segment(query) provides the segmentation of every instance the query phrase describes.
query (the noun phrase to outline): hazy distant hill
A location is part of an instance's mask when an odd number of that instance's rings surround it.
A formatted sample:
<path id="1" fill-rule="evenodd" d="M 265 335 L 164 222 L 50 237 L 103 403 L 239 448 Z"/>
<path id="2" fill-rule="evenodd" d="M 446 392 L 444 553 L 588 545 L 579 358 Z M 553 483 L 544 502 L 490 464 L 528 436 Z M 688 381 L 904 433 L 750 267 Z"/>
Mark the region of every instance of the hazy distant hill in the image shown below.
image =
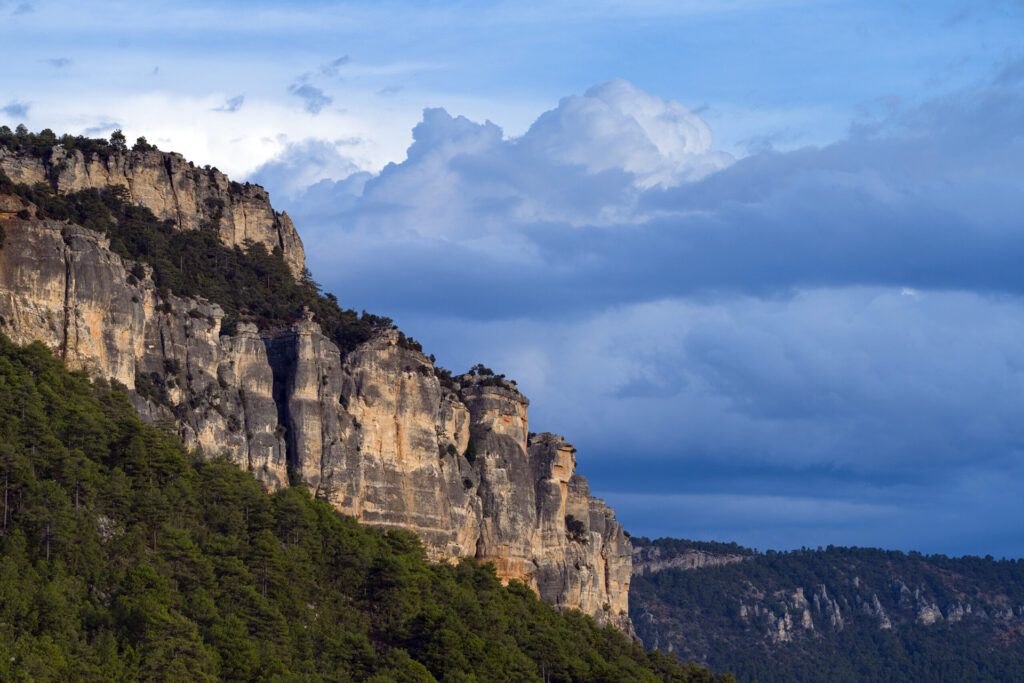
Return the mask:
<path id="1" fill-rule="evenodd" d="M 671 650 L 684 660 L 701 662 L 715 670 L 732 672 L 742 681 L 845 680 L 997 681 L 1024 680 L 1024 561 L 969 557 L 960 558 L 859 548 L 840 548 L 760 553 L 732 544 L 702 543 L 672 539 L 633 538 L 635 574 L 630 593 L 630 613 L 645 646 Z"/>

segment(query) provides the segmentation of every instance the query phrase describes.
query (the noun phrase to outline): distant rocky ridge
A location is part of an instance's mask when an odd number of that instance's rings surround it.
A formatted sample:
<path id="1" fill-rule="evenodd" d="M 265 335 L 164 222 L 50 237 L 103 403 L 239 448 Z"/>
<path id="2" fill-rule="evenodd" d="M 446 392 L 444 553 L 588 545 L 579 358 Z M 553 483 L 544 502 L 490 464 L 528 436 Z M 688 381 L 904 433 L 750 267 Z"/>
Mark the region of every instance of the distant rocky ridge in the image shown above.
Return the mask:
<path id="1" fill-rule="evenodd" d="M 522 580 L 555 606 L 578 609 L 629 633 L 628 593 L 631 577 L 631 547 L 611 508 L 591 496 L 585 479 L 575 473 L 575 448 L 556 435 L 529 433 L 526 400 L 511 381 L 468 374 L 442 385 L 430 357 L 399 343 L 398 332 L 386 329 L 344 356 L 309 316 L 284 329 L 264 329 L 242 322 L 232 334 L 222 334 L 220 306 L 201 299 L 158 295 L 149 271 L 112 253 L 104 236 L 76 225 L 34 218 L 16 196 L 0 196 L 0 330 L 19 344 L 41 339 L 73 368 L 119 381 L 132 390 L 137 411 L 149 420 L 173 423 L 187 444 L 211 456 L 223 454 L 273 489 L 299 481 L 340 510 L 370 524 L 414 530 L 422 538 L 429 556 L 439 561 L 469 556 L 494 563 L 501 578 Z M 115 184 L 126 185 L 131 199 L 185 230 L 215 223 L 225 244 L 240 245 L 247 239 L 280 249 L 295 274 L 304 271 L 302 244 L 286 216 L 273 210 L 262 187 L 232 183 L 216 170 L 197 169 L 178 155 L 154 151 L 117 152 L 104 159 L 55 148 L 42 159 L 0 147 L 0 167 L 14 182 L 45 182 L 63 192 Z M 155 379 L 166 392 L 166 402 L 152 401 L 144 385 Z"/>
<path id="2" fill-rule="evenodd" d="M 666 550 L 659 546 L 651 545 L 640 545 L 633 548 L 632 567 L 633 574 L 640 575 L 662 571 L 669 569 L 678 569 L 687 570 L 729 564 L 751 559 L 753 555 L 719 552 L 689 548 L 678 550 Z"/>
<path id="3" fill-rule="evenodd" d="M 1024 562 L 975 558 L 953 558 L 871 549 L 841 548 L 759 553 L 730 544 L 700 544 L 672 539 L 634 539 L 634 581 L 630 596 L 631 615 L 645 647 L 671 651 L 684 661 L 694 661 L 736 674 L 741 680 L 1017 680 L 1024 667 L 1019 644 L 1024 641 Z"/>

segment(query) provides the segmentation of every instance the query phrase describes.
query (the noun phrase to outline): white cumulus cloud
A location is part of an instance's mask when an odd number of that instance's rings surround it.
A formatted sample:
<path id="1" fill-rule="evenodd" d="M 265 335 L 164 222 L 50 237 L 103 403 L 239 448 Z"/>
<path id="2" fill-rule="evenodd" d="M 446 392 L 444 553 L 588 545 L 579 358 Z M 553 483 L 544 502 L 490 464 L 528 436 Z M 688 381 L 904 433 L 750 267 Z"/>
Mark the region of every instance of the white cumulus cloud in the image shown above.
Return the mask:
<path id="1" fill-rule="evenodd" d="M 656 185 L 671 186 L 698 179 L 727 166 L 733 161 L 730 155 L 712 150 L 712 134 L 707 124 L 684 104 L 643 92 L 622 78 L 590 88 L 584 95 L 564 98 L 556 109 L 542 115 L 519 143 L 557 161 L 581 165 L 592 173 L 613 169 L 623 170 L 635 176 L 635 183 L 643 189 Z"/>

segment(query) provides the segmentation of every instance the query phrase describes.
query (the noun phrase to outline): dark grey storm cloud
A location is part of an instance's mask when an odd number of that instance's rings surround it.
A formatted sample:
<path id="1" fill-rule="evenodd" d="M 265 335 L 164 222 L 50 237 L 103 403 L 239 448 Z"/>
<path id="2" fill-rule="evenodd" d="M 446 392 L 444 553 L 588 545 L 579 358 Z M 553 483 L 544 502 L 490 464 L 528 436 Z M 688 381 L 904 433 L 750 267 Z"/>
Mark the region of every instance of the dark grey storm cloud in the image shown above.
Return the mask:
<path id="1" fill-rule="evenodd" d="M 1024 485 L 1024 410 L 1024 303 L 1019 298 L 944 291 L 850 287 L 813 289 L 775 298 L 741 296 L 672 299 L 609 308 L 594 316 L 556 320 L 475 320 L 408 315 L 399 319 L 427 348 L 460 369 L 480 360 L 515 377 L 531 400 L 531 430 L 564 432 L 579 449 L 579 465 L 598 493 L 612 501 L 633 532 L 736 539 L 761 547 L 837 543 L 923 549 L 927 551 L 1022 554 L 1015 528 L 1023 506 L 1001 499 L 1015 514 L 992 517 L 985 486 L 997 481 L 999 496 Z M 765 536 L 765 520 L 781 508 L 812 509 L 817 507 L 852 515 L 842 523 L 827 523 L 812 534 L 790 528 L 788 540 Z M 700 524 L 710 513 L 692 517 L 697 493 L 707 506 L 721 499 L 720 517 L 734 516 L 729 527 Z M 728 505 L 738 497 L 772 506 L 744 518 Z M 461 293 L 453 283 L 451 307 L 456 309 L 481 280 L 469 275 Z M 962 517 L 940 530 L 924 523 L 939 513 Z M 900 509 L 887 526 L 879 523 L 875 509 Z M 450 261 L 453 282 L 463 277 L 457 261 Z M 648 509 L 642 499 L 648 495 L 663 502 Z M 985 543 L 1002 533 L 999 545 Z"/>
<path id="2" fill-rule="evenodd" d="M 370 175 L 313 172 L 287 208 L 303 234 L 312 271 L 344 304 L 392 316 L 445 363 L 460 368 L 482 361 L 517 378 L 531 400 L 531 429 L 567 432 L 597 491 L 606 494 L 635 533 L 674 533 L 781 546 L 837 543 L 1024 555 L 1015 527 L 1024 503 L 988 498 L 1024 487 L 1024 250 L 1024 84 L 1011 64 L 990 82 L 851 129 L 847 138 L 826 147 L 754 154 L 737 161 L 715 152 L 706 126 L 694 112 L 616 81 L 563 100 L 519 138 L 505 138 L 499 127 L 427 109 L 405 160 Z M 273 191 L 283 187 L 308 156 L 316 169 L 344 168 L 344 148 L 327 142 L 305 141 L 262 169 L 257 177 Z M 667 528 L 661 509 L 705 525 Z M 716 520 L 696 511 L 718 505 L 730 510 Z M 800 530 L 793 520 L 809 516 L 817 522 Z"/>
<path id="3" fill-rule="evenodd" d="M 11 100 L 6 106 L 0 107 L 0 111 L 8 117 L 20 119 L 27 117 L 31 104 L 23 101 Z"/>
<path id="4" fill-rule="evenodd" d="M 302 84 L 296 83 L 288 87 L 288 92 L 298 97 L 304 101 L 304 108 L 309 112 L 313 114 L 317 114 L 326 106 L 333 102 L 332 98 L 324 94 L 323 90 L 310 84 Z"/>

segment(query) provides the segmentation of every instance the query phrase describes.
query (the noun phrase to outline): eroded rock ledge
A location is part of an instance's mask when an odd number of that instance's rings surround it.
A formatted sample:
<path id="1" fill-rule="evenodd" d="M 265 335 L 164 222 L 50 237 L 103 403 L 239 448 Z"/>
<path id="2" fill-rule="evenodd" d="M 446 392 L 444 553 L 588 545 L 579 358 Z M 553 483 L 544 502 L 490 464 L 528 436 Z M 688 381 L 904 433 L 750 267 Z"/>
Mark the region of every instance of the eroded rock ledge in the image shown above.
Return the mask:
<path id="1" fill-rule="evenodd" d="M 0 145 L 0 168 L 13 182 L 26 184 L 47 183 L 61 194 L 87 189 L 102 189 L 108 186 L 126 187 L 131 202 L 148 208 L 159 218 L 172 221 L 179 230 L 195 229 L 212 224 L 217 230 L 222 241 L 229 246 L 241 246 L 248 240 L 265 245 L 269 252 L 278 246 L 294 275 L 300 275 L 304 267 L 304 249 L 300 238 L 287 214 L 276 212 L 271 206 L 268 193 L 258 185 L 234 183 L 215 168 L 198 168 L 179 154 L 156 151 L 111 150 L 108 156 L 93 155 L 87 158 L 80 150 L 67 151 L 59 145 L 43 156 L 14 152 Z"/>

